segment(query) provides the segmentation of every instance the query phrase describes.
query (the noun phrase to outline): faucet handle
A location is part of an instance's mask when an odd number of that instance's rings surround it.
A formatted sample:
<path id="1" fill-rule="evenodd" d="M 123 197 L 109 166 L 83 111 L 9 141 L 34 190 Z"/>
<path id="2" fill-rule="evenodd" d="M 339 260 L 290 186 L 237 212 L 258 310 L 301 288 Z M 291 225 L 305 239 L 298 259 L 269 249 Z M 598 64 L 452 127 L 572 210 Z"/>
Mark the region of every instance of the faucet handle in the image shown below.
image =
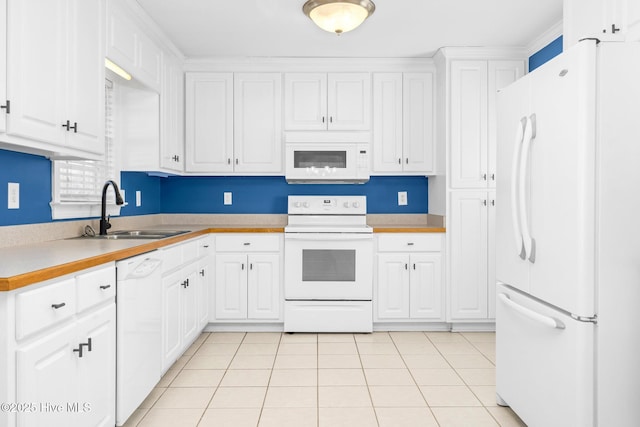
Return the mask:
<path id="1" fill-rule="evenodd" d="M 112 225 L 110 223 L 110 215 L 107 215 L 105 227 L 106 229 L 110 229 Z"/>

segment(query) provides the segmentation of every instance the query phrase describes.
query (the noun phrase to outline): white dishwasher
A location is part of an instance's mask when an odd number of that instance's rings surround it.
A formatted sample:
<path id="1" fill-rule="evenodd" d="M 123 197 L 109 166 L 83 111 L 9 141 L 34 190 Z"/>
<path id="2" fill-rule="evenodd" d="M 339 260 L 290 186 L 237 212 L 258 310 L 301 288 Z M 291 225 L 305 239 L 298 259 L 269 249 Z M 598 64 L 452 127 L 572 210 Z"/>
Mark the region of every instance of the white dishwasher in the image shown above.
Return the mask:
<path id="1" fill-rule="evenodd" d="M 116 319 L 116 345 L 117 349 L 116 386 L 116 425 L 121 426 L 144 400 L 161 378 L 161 333 L 162 295 L 161 280 L 162 254 L 158 251 L 153 251 L 116 262 L 117 276 Z"/>

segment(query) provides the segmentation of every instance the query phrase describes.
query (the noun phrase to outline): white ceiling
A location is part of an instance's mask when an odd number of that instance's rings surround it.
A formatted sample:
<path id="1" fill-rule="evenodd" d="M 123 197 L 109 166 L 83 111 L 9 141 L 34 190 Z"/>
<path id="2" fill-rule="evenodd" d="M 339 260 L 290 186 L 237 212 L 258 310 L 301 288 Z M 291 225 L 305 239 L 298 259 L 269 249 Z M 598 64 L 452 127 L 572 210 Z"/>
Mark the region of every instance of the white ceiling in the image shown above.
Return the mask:
<path id="1" fill-rule="evenodd" d="M 562 20 L 562 0 L 374 0 L 377 10 L 362 26 L 351 32 L 338 36 L 321 30 L 303 14 L 302 9 L 305 0 L 136 0 L 187 58 L 228 57 L 431 57 L 440 46 L 484 46 L 491 47 L 512 46 L 525 47 Z"/>

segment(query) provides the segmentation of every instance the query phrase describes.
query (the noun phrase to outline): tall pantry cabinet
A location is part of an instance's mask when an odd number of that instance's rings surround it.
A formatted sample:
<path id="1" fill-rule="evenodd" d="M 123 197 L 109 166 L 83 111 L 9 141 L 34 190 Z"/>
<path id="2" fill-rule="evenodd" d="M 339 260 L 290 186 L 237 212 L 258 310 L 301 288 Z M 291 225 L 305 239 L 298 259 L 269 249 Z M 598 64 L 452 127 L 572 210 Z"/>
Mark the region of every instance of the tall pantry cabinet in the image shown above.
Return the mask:
<path id="1" fill-rule="evenodd" d="M 430 192 L 444 199 L 432 205 L 438 210 L 446 211 L 447 239 L 446 274 L 448 286 L 448 321 L 455 325 L 493 323 L 495 316 L 495 243 L 494 239 L 495 207 L 500 201 L 495 198 L 496 121 L 495 110 L 496 92 L 521 77 L 525 71 L 524 51 L 475 48 L 442 48 L 434 58 L 438 68 L 440 89 L 444 95 L 445 102 L 441 104 L 437 115 L 441 132 L 437 140 L 446 156 L 446 176 L 437 178 L 430 182 Z"/>

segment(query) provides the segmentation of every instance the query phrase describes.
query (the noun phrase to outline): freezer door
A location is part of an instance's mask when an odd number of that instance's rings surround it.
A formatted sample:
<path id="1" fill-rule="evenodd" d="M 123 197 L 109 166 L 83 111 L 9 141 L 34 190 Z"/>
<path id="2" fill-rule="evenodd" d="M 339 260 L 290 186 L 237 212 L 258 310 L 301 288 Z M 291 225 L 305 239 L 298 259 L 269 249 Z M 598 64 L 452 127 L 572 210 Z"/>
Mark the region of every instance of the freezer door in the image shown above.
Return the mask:
<path id="1" fill-rule="evenodd" d="M 525 256 L 518 195 L 520 190 L 519 181 L 519 171 L 526 120 L 529 110 L 530 86 L 530 76 L 525 76 L 499 92 L 497 96 L 497 108 L 498 126 L 497 130 L 496 201 L 496 276 L 497 280 L 507 283 L 529 293 L 529 264 Z"/>
<path id="2" fill-rule="evenodd" d="M 497 288 L 496 343 L 496 391 L 498 396 L 512 408 L 529 427 L 594 427 L 595 400 L 594 385 L 594 324 L 576 321 L 562 312 L 557 311 L 500 283 Z"/>
<path id="3" fill-rule="evenodd" d="M 583 41 L 532 73 L 531 85 L 532 100 L 530 122 L 533 129 L 533 138 L 530 145 L 529 159 L 530 199 L 527 207 L 530 211 L 528 228 L 532 239 L 531 252 L 528 257 L 531 263 L 530 294 L 556 306 L 580 316 L 592 316 L 595 312 L 595 215 L 596 97 L 596 41 Z"/>

